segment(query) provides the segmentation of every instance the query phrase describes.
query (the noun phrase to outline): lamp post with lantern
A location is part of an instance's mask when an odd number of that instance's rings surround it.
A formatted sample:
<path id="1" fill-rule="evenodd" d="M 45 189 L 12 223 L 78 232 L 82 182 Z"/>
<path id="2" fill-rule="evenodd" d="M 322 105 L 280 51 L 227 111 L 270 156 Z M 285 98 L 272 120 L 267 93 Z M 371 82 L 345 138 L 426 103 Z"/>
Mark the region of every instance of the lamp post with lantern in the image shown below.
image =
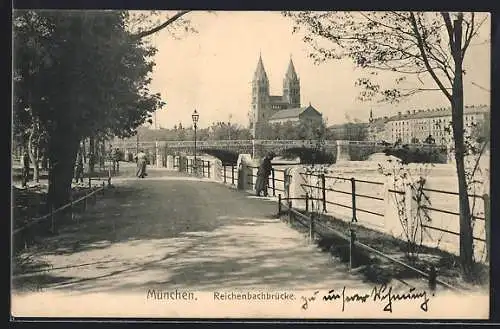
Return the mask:
<path id="1" fill-rule="evenodd" d="M 195 174 L 199 173 L 197 171 L 197 123 L 199 119 L 199 115 L 196 109 L 195 109 L 192 115 L 192 119 L 194 128 L 194 162 L 193 167 Z"/>

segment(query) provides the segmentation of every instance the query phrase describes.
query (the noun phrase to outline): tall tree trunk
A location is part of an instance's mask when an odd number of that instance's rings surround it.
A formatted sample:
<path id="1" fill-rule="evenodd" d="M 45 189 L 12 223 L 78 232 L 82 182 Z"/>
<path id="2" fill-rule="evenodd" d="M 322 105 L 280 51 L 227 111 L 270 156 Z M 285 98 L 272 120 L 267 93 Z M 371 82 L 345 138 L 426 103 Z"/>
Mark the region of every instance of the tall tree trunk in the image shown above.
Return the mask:
<path id="1" fill-rule="evenodd" d="M 41 154 L 42 152 L 41 159 L 41 168 L 46 171 L 48 168 L 47 164 L 48 160 L 46 148 L 46 146 L 43 147 Z"/>
<path id="2" fill-rule="evenodd" d="M 69 202 L 69 200 L 71 193 L 71 183 L 73 178 L 76 156 L 78 149 L 78 139 L 73 137 L 70 130 L 69 132 L 65 128 L 54 132 L 54 133 L 49 142 L 49 158 L 50 162 L 49 181 L 49 192 L 48 190 L 49 205 L 52 205 L 57 208 Z"/>
<path id="3" fill-rule="evenodd" d="M 35 167 L 37 172 L 37 176 L 35 180 L 35 182 L 39 183 L 40 163 L 40 139 L 38 136 L 37 141 L 35 147 L 34 153 L 35 157 Z"/>
<path id="4" fill-rule="evenodd" d="M 105 166 L 105 142 L 103 138 L 100 143 L 100 164 L 101 170 L 104 170 Z"/>
<path id="5" fill-rule="evenodd" d="M 83 163 L 86 163 L 87 162 L 86 145 L 86 139 L 83 139 L 81 143 L 81 146 L 80 146 L 82 150 Z"/>
<path id="6" fill-rule="evenodd" d="M 90 137 L 89 140 L 89 174 L 90 174 L 94 173 L 95 169 L 95 142 L 93 137 Z"/>
<path id="7" fill-rule="evenodd" d="M 35 182 L 39 182 L 39 173 L 38 162 L 33 150 L 34 149 L 33 140 L 35 137 L 36 132 L 34 128 L 32 128 L 30 134 L 28 138 L 28 144 L 27 148 L 30 161 L 34 169 L 33 179 Z"/>
<path id="8" fill-rule="evenodd" d="M 455 64 L 455 75 L 452 88 L 453 92 L 452 97 L 452 115 L 453 133 L 455 148 L 455 155 L 459 192 L 460 233 L 460 253 L 461 265 L 465 281 L 472 281 L 473 277 L 473 239 L 468 191 L 466 177 L 466 171 L 464 162 L 465 152 L 464 138 L 463 115 L 464 100 L 463 93 L 463 78 L 462 65 L 463 58 L 461 52 L 461 47 L 462 31 L 461 20 L 454 21 L 454 43 L 453 56 Z"/>

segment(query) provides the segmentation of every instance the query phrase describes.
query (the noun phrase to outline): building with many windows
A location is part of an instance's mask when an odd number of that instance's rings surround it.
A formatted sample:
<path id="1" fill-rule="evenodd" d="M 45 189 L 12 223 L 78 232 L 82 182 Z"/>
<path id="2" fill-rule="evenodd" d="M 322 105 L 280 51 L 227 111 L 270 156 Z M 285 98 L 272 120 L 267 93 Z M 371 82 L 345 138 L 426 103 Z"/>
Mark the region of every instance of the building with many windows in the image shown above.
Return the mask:
<path id="1" fill-rule="evenodd" d="M 369 139 L 378 141 L 383 140 L 390 142 L 395 142 L 399 140 L 403 143 L 419 143 L 425 141 L 430 135 L 436 144 L 449 144 L 451 137 L 451 108 L 438 108 L 436 109 L 418 110 L 408 111 L 405 113 L 399 112 L 395 116 L 374 119 L 371 112 L 369 123 Z M 464 109 L 464 126 L 466 134 L 470 134 L 474 126 L 481 124 L 488 120 L 490 111 L 488 106 L 483 105 L 477 106 L 466 106 Z"/>

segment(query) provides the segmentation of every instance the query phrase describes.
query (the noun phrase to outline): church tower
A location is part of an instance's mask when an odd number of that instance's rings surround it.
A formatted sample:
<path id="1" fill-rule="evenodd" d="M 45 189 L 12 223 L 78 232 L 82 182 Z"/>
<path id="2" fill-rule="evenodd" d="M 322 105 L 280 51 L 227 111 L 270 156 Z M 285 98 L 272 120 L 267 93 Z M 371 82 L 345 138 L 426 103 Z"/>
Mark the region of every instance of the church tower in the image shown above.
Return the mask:
<path id="1" fill-rule="evenodd" d="M 253 136 L 257 139 L 258 138 L 257 134 L 259 123 L 266 122 L 269 110 L 269 100 L 270 96 L 269 89 L 269 82 L 263 63 L 261 56 L 259 54 L 259 59 L 255 73 L 252 82 L 252 98 L 251 121 L 250 123 Z"/>
<path id="2" fill-rule="evenodd" d="M 300 81 L 296 73 L 292 59 L 290 58 L 289 65 L 283 81 L 283 101 L 287 102 L 290 108 L 300 108 Z"/>

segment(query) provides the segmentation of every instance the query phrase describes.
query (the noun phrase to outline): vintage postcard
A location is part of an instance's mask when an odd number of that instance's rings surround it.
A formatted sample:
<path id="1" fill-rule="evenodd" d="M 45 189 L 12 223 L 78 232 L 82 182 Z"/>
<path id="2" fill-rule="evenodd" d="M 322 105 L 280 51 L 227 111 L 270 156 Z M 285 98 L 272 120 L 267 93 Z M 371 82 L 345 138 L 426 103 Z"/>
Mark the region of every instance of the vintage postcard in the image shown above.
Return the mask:
<path id="1" fill-rule="evenodd" d="M 27 317 L 261 319 L 489 319 L 490 298 L 490 14 L 485 12 L 191 11 L 63 10 L 22 10 L 13 10 L 12 240 L 11 313 L 14 319 Z"/>

